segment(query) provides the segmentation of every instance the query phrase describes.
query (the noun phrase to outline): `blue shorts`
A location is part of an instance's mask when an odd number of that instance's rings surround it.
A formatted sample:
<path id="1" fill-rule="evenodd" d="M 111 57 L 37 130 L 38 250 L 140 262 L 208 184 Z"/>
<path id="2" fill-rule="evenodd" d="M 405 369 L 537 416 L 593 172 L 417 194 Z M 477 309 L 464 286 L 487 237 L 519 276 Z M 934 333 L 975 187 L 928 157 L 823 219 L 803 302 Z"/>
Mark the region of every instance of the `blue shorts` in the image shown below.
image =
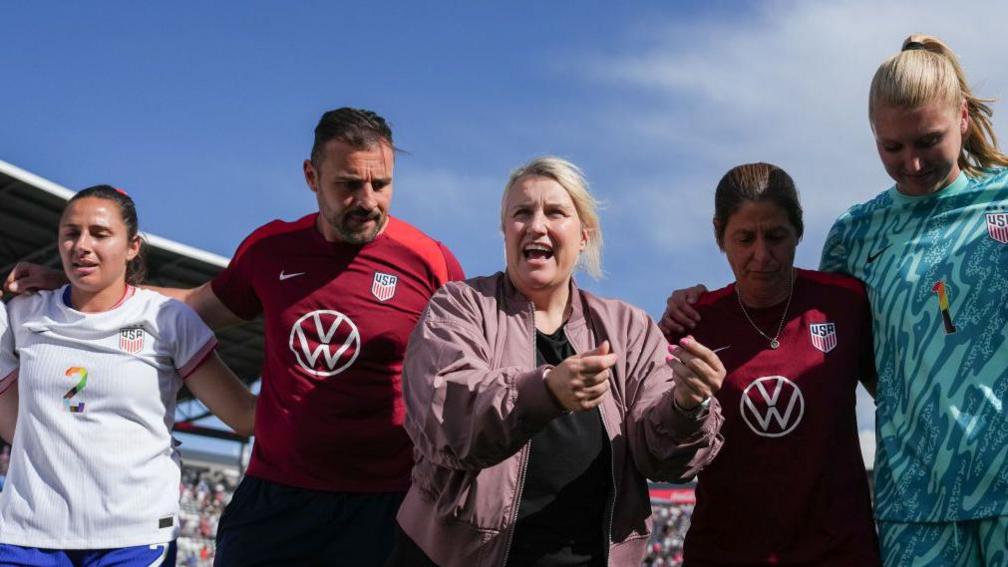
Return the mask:
<path id="1" fill-rule="evenodd" d="M 25 547 L 8 544 L 0 544 L 0 567 L 104 567 L 108 566 L 123 567 L 174 567 L 176 564 L 177 544 L 173 541 L 166 543 L 107 549 L 72 550 L 61 550 Z"/>

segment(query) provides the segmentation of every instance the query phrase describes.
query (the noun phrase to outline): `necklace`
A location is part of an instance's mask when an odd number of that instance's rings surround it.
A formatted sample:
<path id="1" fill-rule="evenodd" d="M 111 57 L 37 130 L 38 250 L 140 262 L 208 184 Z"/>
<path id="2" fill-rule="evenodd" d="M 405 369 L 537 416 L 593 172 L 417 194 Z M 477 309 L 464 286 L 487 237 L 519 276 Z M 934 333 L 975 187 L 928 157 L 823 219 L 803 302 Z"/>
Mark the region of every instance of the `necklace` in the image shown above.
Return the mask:
<path id="1" fill-rule="evenodd" d="M 736 295 L 740 307 L 747 320 L 754 329 L 762 336 L 769 341 L 769 345 L 771 349 L 775 349 L 779 348 L 780 344 L 778 340 L 784 325 L 789 308 L 793 293 L 794 283 L 795 278 L 794 273 L 794 269 L 792 269 L 792 276 L 790 280 L 789 292 L 785 308 L 776 332 L 774 336 L 770 337 L 759 328 L 749 315 L 742 301 L 736 283 Z"/>

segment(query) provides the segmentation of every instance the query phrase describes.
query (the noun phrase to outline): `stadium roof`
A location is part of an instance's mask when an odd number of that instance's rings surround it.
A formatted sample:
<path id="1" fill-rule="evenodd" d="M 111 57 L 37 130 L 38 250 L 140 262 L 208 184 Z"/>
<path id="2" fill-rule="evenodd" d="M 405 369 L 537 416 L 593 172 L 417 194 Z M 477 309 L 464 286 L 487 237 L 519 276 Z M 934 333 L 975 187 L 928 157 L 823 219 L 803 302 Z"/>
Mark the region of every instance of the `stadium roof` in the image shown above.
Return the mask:
<path id="1" fill-rule="evenodd" d="M 18 261 L 28 261 L 59 269 L 60 265 L 55 236 L 59 218 L 66 202 L 75 192 L 53 182 L 0 160 L 0 280 L 4 279 Z M 142 233 L 148 245 L 147 256 L 147 282 L 153 285 L 176 287 L 194 287 L 211 279 L 227 265 L 229 259 L 149 233 Z M 218 353 L 236 374 L 249 385 L 258 379 L 262 362 L 262 322 L 258 320 L 217 331 Z M 179 399 L 186 400 L 192 396 L 184 390 Z M 203 416 L 193 415 L 189 419 L 198 419 Z"/>

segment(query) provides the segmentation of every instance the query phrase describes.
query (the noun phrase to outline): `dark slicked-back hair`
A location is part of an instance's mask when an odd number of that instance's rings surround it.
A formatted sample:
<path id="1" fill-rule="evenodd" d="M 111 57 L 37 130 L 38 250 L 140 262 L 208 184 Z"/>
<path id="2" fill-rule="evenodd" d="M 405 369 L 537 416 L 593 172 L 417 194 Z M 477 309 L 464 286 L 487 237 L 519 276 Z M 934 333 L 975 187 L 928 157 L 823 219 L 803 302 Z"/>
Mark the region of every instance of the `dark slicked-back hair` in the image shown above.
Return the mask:
<path id="1" fill-rule="evenodd" d="M 321 166 L 323 148 L 328 141 L 336 139 L 343 142 L 358 150 L 365 149 L 381 143 L 386 143 L 394 149 L 391 129 L 385 119 L 373 111 L 347 107 L 326 111 L 320 119 L 314 131 L 315 135 L 311 155 L 311 162 L 317 168 Z"/>
<path id="2" fill-rule="evenodd" d="M 74 202 L 83 198 L 92 197 L 114 202 L 119 210 L 121 218 L 127 229 L 127 237 L 129 241 L 138 236 L 139 231 L 137 211 L 134 202 L 130 196 L 123 191 L 108 185 L 96 185 L 79 191 L 67 202 L 64 211 Z M 126 281 L 131 285 L 141 285 L 146 275 L 146 244 L 141 236 L 141 246 L 137 255 L 126 264 Z"/>
<path id="3" fill-rule="evenodd" d="M 723 250 L 724 234 L 730 217 L 738 211 L 746 201 L 753 202 L 770 201 L 783 209 L 796 232 L 799 241 L 803 235 L 802 209 L 799 200 L 798 193 L 793 180 L 787 172 L 777 166 L 766 163 L 752 163 L 734 167 L 723 176 L 716 189 L 715 198 L 715 226 L 717 243 Z"/>

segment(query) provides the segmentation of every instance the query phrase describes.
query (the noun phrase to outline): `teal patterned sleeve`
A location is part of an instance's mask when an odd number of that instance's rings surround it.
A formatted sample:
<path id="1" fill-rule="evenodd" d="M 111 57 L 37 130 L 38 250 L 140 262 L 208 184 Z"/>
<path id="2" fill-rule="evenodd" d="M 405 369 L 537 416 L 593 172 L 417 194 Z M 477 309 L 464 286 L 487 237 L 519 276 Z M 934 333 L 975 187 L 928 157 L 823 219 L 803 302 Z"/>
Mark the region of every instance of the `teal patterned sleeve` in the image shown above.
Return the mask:
<path id="1" fill-rule="evenodd" d="M 845 214 L 835 221 L 829 232 L 824 245 L 820 262 L 819 270 L 827 272 L 838 272 L 852 275 L 847 267 L 847 259 L 849 255 L 848 247 L 845 242 L 845 235 L 847 223 L 845 222 L 847 215 Z"/>

